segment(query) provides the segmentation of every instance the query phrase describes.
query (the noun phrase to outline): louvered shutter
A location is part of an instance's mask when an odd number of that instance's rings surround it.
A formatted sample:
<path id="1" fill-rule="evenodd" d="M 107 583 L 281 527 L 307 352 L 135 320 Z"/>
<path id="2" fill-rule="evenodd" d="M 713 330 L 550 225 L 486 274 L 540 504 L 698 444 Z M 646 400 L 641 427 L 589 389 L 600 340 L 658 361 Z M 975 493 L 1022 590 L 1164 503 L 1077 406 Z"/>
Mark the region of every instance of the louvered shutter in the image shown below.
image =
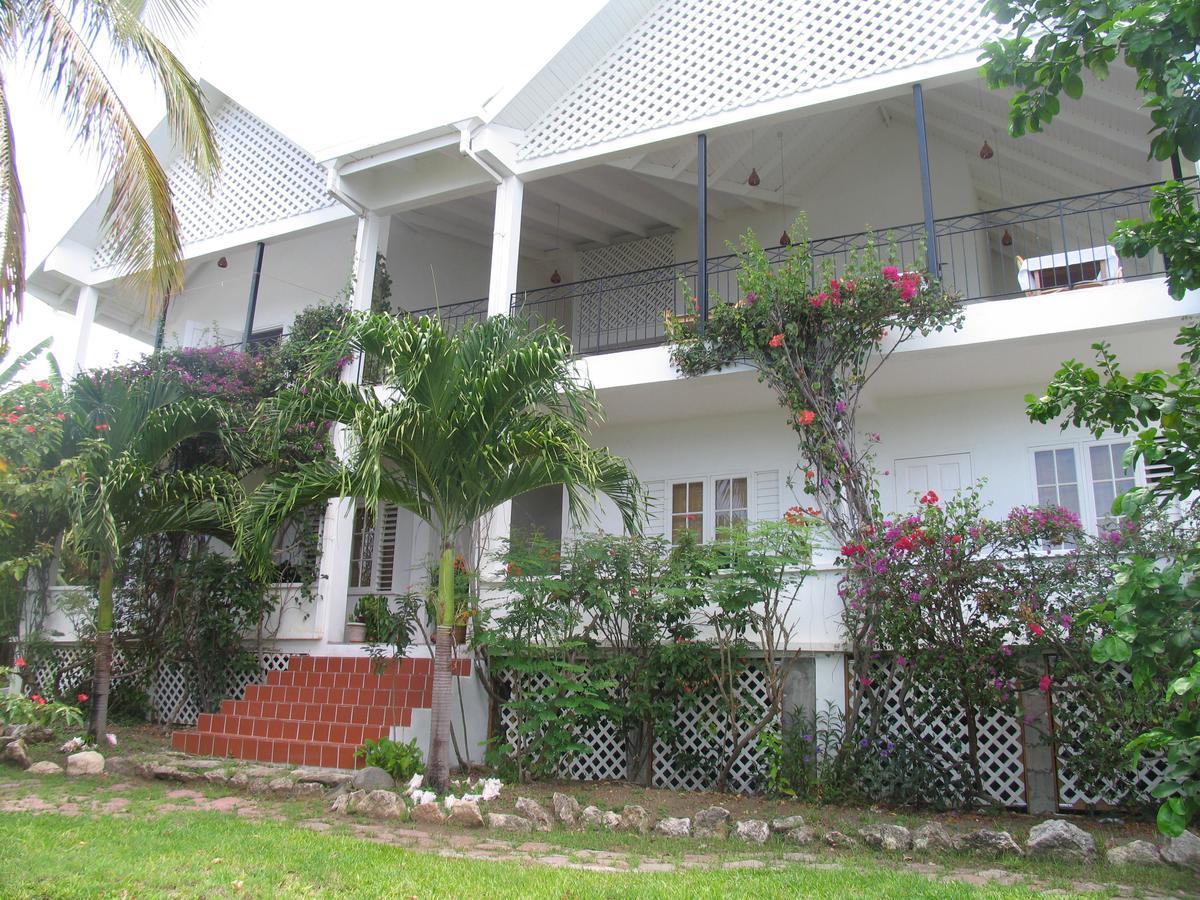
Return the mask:
<path id="1" fill-rule="evenodd" d="M 665 483 L 662 479 L 642 483 L 647 496 L 648 507 L 647 511 L 646 530 L 646 535 L 666 535 L 667 531 L 666 526 L 667 517 L 665 503 Z"/>
<path id="2" fill-rule="evenodd" d="M 399 516 L 399 507 L 394 504 L 384 502 L 381 506 L 376 532 L 378 536 L 377 569 L 375 589 L 380 592 L 387 593 L 392 592 Z"/>
<path id="3" fill-rule="evenodd" d="M 779 470 L 760 470 L 754 473 L 755 509 L 755 520 L 760 521 L 770 521 L 779 519 L 781 515 L 780 504 Z"/>

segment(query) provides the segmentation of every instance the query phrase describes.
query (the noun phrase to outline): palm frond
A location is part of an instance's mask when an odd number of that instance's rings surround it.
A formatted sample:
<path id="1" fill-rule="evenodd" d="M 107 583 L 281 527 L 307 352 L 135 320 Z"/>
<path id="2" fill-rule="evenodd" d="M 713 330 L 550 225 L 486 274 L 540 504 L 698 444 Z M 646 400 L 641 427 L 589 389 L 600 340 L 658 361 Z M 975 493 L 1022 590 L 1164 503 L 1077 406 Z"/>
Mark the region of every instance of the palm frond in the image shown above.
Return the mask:
<path id="1" fill-rule="evenodd" d="M 6 388 L 26 366 L 44 352 L 53 343 L 53 336 L 44 339 L 25 352 L 16 357 L 10 365 L 0 372 L 0 389 Z"/>
<path id="2" fill-rule="evenodd" d="M 7 353 L 9 328 L 12 322 L 19 317 L 22 308 L 25 285 L 25 273 L 24 268 L 26 240 L 25 210 L 22 189 L 16 166 L 14 137 L 5 83 L 0 74 L 0 195 L 5 205 L 5 224 L 3 252 L 0 256 L 0 357 Z M 0 385 L 10 379 L 0 377 Z"/>

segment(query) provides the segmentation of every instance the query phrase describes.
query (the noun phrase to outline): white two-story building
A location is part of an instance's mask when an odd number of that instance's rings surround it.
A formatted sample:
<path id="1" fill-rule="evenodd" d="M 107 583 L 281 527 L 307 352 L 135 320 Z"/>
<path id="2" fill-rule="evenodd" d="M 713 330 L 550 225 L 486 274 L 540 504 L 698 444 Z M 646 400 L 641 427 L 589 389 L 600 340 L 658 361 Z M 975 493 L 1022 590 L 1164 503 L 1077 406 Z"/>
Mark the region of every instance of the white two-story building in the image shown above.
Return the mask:
<path id="1" fill-rule="evenodd" d="M 996 28 L 974 0 L 922 3 L 911 0 L 612 0 L 520 88 L 494 98 L 474 117 L 318 159 L 216 88 L 207 89 L 222 157 L 222 179 L 210 197 L 180 159 L 169 168 L 184 235 L 186 290 L 170 300 L 161 329 L 111 267 L 111 249 L 97 239 L 106 196 L 98 197 L 30 279 L 30 290 L 58 308 L 75 311 L 82 353 L 93 321 L 170 345 L 228 344 L 285 334 L 297 311 L 347 290 L 356 308 L 368 307 L 376 255 L 386 258 L 396 313 L 429 312 L 454 324 L 504 314 L 553 320 L 568 333 L 607 414 L 592 439 L 629 458 L 657 504 L 648 527 L 670 537 L 691 521 L 711 538 L 717 515 L 773 519 L 802 499 L 788 484 L 799 463 L 794 436 L 773 394 L 745 370 L 686 379 L 673 369 L 663 337 L 663 312 L 680 313 L 703 258 L 712 290 L 736 300 L 736 265 L 728 246 L 749 229 L 771 246 L 806 212 L 816 254 L 837 263 L 871 231 L 890 234 L 907 262 L 927 243 L 942 280 L 965 304 L 964 328 L 906 344 L 871 385 L 860 425 L 882 436 L 876 452 L 885 506 L 903 510 L 930 487 L 944 495 L 980 479 L 997 516 L 1020 504 L 1061 503 L 1093 526 L 1115 495 L 1146 475 L 1121 471 L 1122 442 L 1029 423 L 1022 397 L 1043 388 L 1063 359 L 1090 357 L 1090 344 L 1108 340 L 1129 369 L 1170 365 L 1181 318 L 1200 310 L 1200 297 L 1168 298 L 1161 258 L 1120 258 L 1108 240 L 1116 220 L 1146 216 L 1151 185 L 1172 176 L 1171 166 L 1147 159 L 1149 121 L 1128 70 L 1087 86 L 1042 135 L 1006 136 L 1007 94 L 988 90 L 978 74 L 981 42 Z M 368 519 L 332 503 L 324 521 L 318 597 L 280 622 L 274 645 L 283 653 L 343 658 L 362 654 L 342 636 L 348 612 L 362 593 L 398 593 L 424 580 L 431 551 L 428 529 L 405 512 Z M 812 661 L 800 700 L 810 709 L 845 696 L 839 607 L 831 556 L 807 583 L 795 637 Z M 545 490 L 500 510 L 487 532 L 494 539 L 520 528 L 566 537 L 572 527 L 561 491 Z M 999 800 L 1023 806 L 1024 769 L 993 787 Z M 179 744 L 203 752 L 260 753 L 196 737 Z M 478 739 L 487 725 L 476 690 L 468 732 Z M 592 526 L 620 530 L 617 516 L 601 507 Z M 209 717 L 200 724 L 210 735 L 238 734 Z M 161 128 L 155 137 L 168 160 L 172 153 Z M 697 215 L 700 191 L 707 193 L 707 216 Z"/>

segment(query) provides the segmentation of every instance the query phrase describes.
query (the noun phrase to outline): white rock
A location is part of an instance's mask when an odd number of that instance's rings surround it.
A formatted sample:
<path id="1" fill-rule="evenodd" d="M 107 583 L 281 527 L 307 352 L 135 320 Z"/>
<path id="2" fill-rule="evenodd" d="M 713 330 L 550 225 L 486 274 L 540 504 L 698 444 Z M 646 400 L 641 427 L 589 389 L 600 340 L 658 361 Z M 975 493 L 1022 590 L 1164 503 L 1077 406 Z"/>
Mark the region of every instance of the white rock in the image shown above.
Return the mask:
<path id="1" fill-rule="evenodd" d="M 63 768 L 55 763 L 50 761 L 43 761 L 34 764 L 27 770 L 30 774 L 41 775 L 54 775 L 63 773 Z"/>
<path id="2" fill-rule="evenodd" d="M 670 817 L 659 820 L 653 830 L 659 834 L 670 837 L 686 837 L 690 836 L 690 820 L 687 818 L 675 818 Z"/>
<path id="3" fill-rule="evenodd" d="M 742 840 L 753 843 L 762 844 L 766 842 L 770 835 L 769 825 L 763 820 L 743 820 L 737 822 L 734 829 L 735 836 Z"/>
<path id="4" fill-rule="evenodd" d="M 1096 858 L 1097 850 L 1094 838 L 1076 825 L 1059 819 L 1051 819 L 1032 827 L 1026 843 L 1028 853 L 1032 856 L 1042 856 L 1079 861 L 1089 861 Z"/>
<path id="5" fill-rule="evenodd" d="M 524 797 L 519 797 L 515 805 L 517 812 L 522 816 L 530 820 L 539 831 L 550 831 L 553 825 L 553 821 L 550 815 L 542 805 L 532 798 Z"/>
<path id="6" fill-rule="evenodd" d="M 1106 852 L 1107 863 L 1114 865 L 1162 865 L 1163 861 L 1160 855 L 1159 848 L 1153 843 L 1143 840 L 1135 840 L 1128 843 L 1109 848 Z"/>
<path id="7" fill-rule="evenodd" d="M 1161 851 L 1162 858 L 1170 864 L 1200 872 L 1200 838 L 1190 831 L 1185 831 L 1178 837 L 1168 839 Z"/>
<path id="8" fill-rule="evenodd" d="M 887 851 L 900 851 L 910 849 L 913 844 L 909 830 L 902 826 L 890 824 L 876 824 L 866 826 L 858 830 L 859 835 L 868 846 Z"/>
<path id="9" fill-rule="evenodd" d="M 103 755 L 95 751 L 82 751 L 68 756 L 66 767 L 67 776 L 96 775 L 103 773 L 105 761 Z"/>

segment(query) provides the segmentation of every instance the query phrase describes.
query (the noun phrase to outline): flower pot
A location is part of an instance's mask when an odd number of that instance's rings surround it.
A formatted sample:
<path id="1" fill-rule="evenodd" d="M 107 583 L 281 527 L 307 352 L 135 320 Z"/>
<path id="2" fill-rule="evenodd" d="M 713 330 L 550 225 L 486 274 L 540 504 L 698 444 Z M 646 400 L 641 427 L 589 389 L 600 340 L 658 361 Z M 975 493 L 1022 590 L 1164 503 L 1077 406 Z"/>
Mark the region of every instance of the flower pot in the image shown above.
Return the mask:
<path id="1" fill-rule="evenodd" d="M 453 636 L 454 642 L 458 645 L 466 644 L 467 639 L 467 626 L 464 622 L 463 624 L 457 624 L 453 626 Z"/>
<path id="2" fill-rule="evenodd" d="M 345 624 L 344 637 L 344 641 L 348 643 L 361 643 L 365 641 L 366 635 L 366 624 L 357 622 L 349 622 Z"/>

